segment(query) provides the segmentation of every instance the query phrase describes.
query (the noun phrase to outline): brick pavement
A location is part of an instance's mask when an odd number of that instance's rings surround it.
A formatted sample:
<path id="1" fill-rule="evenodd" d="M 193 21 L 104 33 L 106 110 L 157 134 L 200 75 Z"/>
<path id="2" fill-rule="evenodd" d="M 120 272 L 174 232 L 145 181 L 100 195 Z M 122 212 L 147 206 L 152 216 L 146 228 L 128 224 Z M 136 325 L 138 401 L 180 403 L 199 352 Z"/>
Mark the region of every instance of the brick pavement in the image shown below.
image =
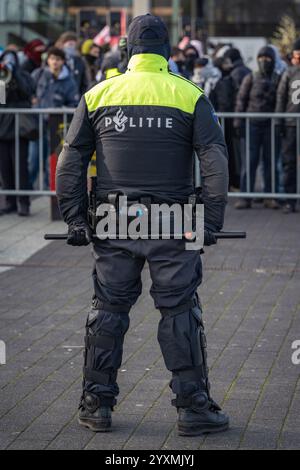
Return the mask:
<path id="1" fill-rule="evenodd" d="M 144 288 L 143 294 L 131 313 L 131 326 L 125 342 L 124 360 L 119 376 L 121 392 L 118 406 L 114 415 L 115 432 L 111 434 L 95 434 L 78 426 L 75 417 L 80 393 L 84 324 L 91 296 L 91 260 L 88 249 L 73 249 L 59 242 L 48 245 L 22 264 L 0 274 L 0 338 L 7 344 L 7 365 L 0 367 L 0 449 L 255 449 L 300 449 L 300 366 L 291 364 L 292 342 L 300 338 L 300 219 L 299 214 L 287 216 L 275 211 L 265 210 L 258 205 L 252 211 L 236 212 L 229 206 L 225 228 L 232 230 L 247 229 L 248 241 L 226 241 L 206 250 L 204 282 L 199 291 L 205 310 L 205 323 L 207 332 L 213 396 L 231 416 L 231 428 L 229 432 L 213 436 L 189 438 L 178 437 L 175 428 L 176 412 L 170 405 L 171 394 L 168 387 L 169 373 L 165 371 L 156 338 L 159 316 L 148 293 L 150 285 L 149 273 L 146 267 L 143 274 Z M 10 223 L 5 216 L 0 222 Z"/>

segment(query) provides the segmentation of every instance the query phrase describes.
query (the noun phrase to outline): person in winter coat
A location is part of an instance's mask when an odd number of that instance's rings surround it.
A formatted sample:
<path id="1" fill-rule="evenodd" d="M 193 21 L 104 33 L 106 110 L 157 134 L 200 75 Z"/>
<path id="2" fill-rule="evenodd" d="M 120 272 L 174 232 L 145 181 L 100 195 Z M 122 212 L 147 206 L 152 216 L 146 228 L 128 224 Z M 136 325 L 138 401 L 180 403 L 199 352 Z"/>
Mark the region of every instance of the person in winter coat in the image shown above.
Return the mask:
<path id="1" fill-rule="evenodd" d="M 280 76 L 282 76 L 285 71 L 287 70 L 288 66 L 288 64 L 282 59 L 279 51 L 277 47 L 272 44 L 268 45 L 274 50 L 275 54 L 275 67 L 274 71 Z"/>
<path id="2" fill-rule="evenodd" d="M 97 82 L 101 82 L 108 79 L 121 74 L 121 73 L 119 69 L 120 60 L 121 56 L 119 51 L 115 51 L 117 52 L 107 52 L 104 56 L 101 66 L 101 68 L 96 78 Z"/>
<path id="3" fill-rule="evenodd" d="M 99 72 L 101 64 L 101 51 L 100 47 L 95 44 L 92 39 L 89 39 L 84 41 L 81 48 L 82 57 L 85 62 L 86 66 L 86 71 L 88 79 L 89 84 L 95 83 L 97 74 Z"/>
<path id="4" fill-rule="evenodd" d="M 22 65 L 22 70 L 24 70 L 31 74 L 34 70 L 40 67 L 41 67 L 42 61 L 42 56 L 46 49 L 46 47 L 42 40 L 36 39 L 27 44 L 24 48 L 25 60 L 23 64 Z"/>
<path id="5" fill-rule="evenodd" d="M 212 60 L 208 57 L 204 57 L 200 59 L 195 60 L 194 71 L 193 75 L 190 80 L 205 91 L 206 96 L 209 96 L 215 87 L 217 83 L 221 77 L 221 73 L 219 69 L 213 65 Z"/>
<path id="6" fill-rule="evenodd" d="M 55 47 L 51 47 L 48 52 L 47 65 L 38 69 L 33 72 L 32 76 L 35 86 L 35 91 L 34 106 L 37 108 L 49 108 L 76 107 L 80 98 L 77 86 L 69 69 L 65 64 L 65 55 L 63 51 Z M 31 142 L 30 149 L 29 165 L 30 173 L 30 181 L 33 186 L 39 171 L 39 141 Z M 45 165 L 46 176 L 45 181 L 47 186 L 47 169 L 48 147 L 48 141 L 47 126 L 48 122 L 44 122 L 43 150 L 43 157 Z M 50 118 L 57 120 L 57 115 Z M 59 116 L 59 122 L 62 120 Z"/>
<path id="7" fill-rule="evenodd" d="M 276 94 L 280 78 L 278 74 L 274 71 L 275 67 L 275 52 L 270 46 L 266 46 L 260 49 L 257 58 L 259 71 L 254 73 L 248 74 L 244 79 L 237 97 L 236 112 L 252 112 L 257 113 L 261 112 L 270 113 L 274 112 L 276 105 Z M 264 192 L 270 193 L 272 189 L 271 182 L 271 123 L 270 119 L 259 118 L 250 120 L 250 188 L 247 187 L 247 165 L 245 159 L 245 154 L 243 155 L 241 177 L 241 192 L 254 191 L 255 180 L 261 152 L 262 150 L 264 188 Z M 239 200 L 236 205 L 237 209 L 251 208 L 251 199 Z M 275 201 L 265 200 L 265 206 L 271 208 L 278 209 L 278 203 Z M 243 129 L 243 121 L 237 118 L 234 123 L 235 128 L 239 129 L 239 134 Z"/>
<path id="8" fill-rule="evenodd" d="M 230 64 L 231 70 L 230 75 L 233 81 L 235 89 L 235 97 L 234 95 L 235 104 L 240 87 L 243 80 L 251 71 L 244 63 L 241 54 L 239 50 L 235 48 L 230 48 L 224 52 L 224 59 L 227 59 Z M 240 174 L 241 172 L 242 158 L 242 153 L 244 152 L 243 145 L 240 135 L 235 135 L 233 139 L 234 150 L 237 169 L 237 173 Z"/>
<path id="9" fill-rule="evenodd" d="M 218 68 L 222 75 L 209 94 L 209 98 L 217 112 L 234 112 L 235 104 L 235 87 L 233 79 L 231 75 L 232 65 L 230 60 L 223 57 L 221 57 L 215 60 L 214 65 Z M 239 169 L 234 140 L 235 137 L 233 123 L 233 119 L 225 119 L 224 128 L 225 138 L 228 150 L 229 158 L 229 185 L 233 191 L 240 187 L 239 175 Z"/>
<path id="10" fill-rule="evenodd" d="M 192 75 L 193 76 L 194 72 L 194 68 L 196 60 L 199 59 L 199 54 L 197 50 L 193 45 L 189 44 L 184 50 L 184 66 L 182 71 L 182 75 L 186 78 L 191 80 Z"/>
<path id="11" fill-rule="evenodd" d="M 66 65 L 68 66 L 77 85 L 81 97 L 88 89 L 90 85 L 88 77 L 87 69 L 86 65 L 84 61 L 80 56 L 78 52 L 78 42 L 76 34 L 72 32 L 66 32 L 61 35 L 56 44 L 56 46 L 64 51 L 66 58 Z"/>
<path id="12" fill-rule="evenodd" d="M 176 46 L 173 46 L 171 50 L 171 54 L 170 61 L 171 59 L 177 68 L 177 73 L 180 75 L 184 75 L 185 57 L 183 51 L 183 50 Z"/>
<path id="13" fill-rule="evenodd" d="M 224 57 L 225 59 L 229 59 L 230 60 L 232 65 L 231 76 L 233 80 L 235 85 L 236 93 L 237 94 L 239 90 L 243 80 L 251 71 L 244 63 L 241 54 L 239 50 L 235 48 L 230 48 L 225 52 Z"/>
<path id="14" fill-rule="evenodd" d="M 294 86 L 300 79 L 300 39 L 298 39 L 293 46 L 293 51 L 292 62 L 294 65 L 288 68 L 284 73 L 281 79 L 278 89 L 276 111 L 278 113 L 300 113 L 299 88 Z M 283 179 L 284 179 L 284 189 L 286 193 L 296 193 L 297 187 L 297 120 L 293 118 L 279 121 L 279 126 L 282 139 Z M 296 211 L 296 200 L 291 199 L 286 201 L 282 211 L 287 214 Z"/>
<path id="15" fill-rule="evenodd" d="M 29 74 L 20 68 L 17 54 L 13 51 L 5 51 L 0 58 L 0 67 L 4 77 L 6 76 L 5 86 L 6 90 L 6 104 L 0 107 L 15 108 L 31 108 L 31 98 L 34 92 L 34 88 L 33 83 Z M 15 116 L 11 114 L 0 114 L 0 172 L 2 187 L 5 190 L 14 190 L 16 187 L 15 175 L 16 165 L 15 141 L 16 137 L 15 132 Z M 19 142 L 19 181 L 21 190 L 30 190 L 28 172 L 28 137 L 26 134 L 26 130 L 22 124 L 22 115 L 19 119 L 20 124 L 19 133 L 20 137 Z M 20 196 L 17 198 L 14 196 L 6 196 L 6 205 L 0 215 L 16 212 L 21 216 L 28 216 L 30 203 L 28 196 Z"/>
<path id="16" fill-rule="evenodd" d="M 234 81 L 231 75 L 232 66 L 230 60 L 222 57 L 215 60 L 214 63 L 215 67 L 220 71 L 221 75 L 214 88 L 210 93 L 209 97 L 216 111 L 221 112 L 233 112 L 235 107 L 235 86 Z"/>

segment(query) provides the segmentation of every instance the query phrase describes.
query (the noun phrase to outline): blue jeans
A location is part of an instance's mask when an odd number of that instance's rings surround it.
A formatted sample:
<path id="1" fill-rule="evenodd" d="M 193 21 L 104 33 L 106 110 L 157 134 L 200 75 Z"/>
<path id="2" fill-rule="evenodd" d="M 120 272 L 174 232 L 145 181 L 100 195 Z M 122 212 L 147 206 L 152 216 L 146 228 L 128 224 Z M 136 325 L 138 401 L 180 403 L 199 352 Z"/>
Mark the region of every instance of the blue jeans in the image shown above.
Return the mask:
<path id="1" fill-rule="evenodd" d="M 33 188 L 39 174 L 39 168 L 40 164 L 39 159 L 39 140 L 30 142 L 29 147 L 29 176 L 31 187 Z M 43 136 L 43 152 L 44 174 L 44 189 L 48 189 L 49 185 L 49 179 L 48 158 L 48 147 L 49 149 L 48 140 L 48 135 L 46 131 Z"/>

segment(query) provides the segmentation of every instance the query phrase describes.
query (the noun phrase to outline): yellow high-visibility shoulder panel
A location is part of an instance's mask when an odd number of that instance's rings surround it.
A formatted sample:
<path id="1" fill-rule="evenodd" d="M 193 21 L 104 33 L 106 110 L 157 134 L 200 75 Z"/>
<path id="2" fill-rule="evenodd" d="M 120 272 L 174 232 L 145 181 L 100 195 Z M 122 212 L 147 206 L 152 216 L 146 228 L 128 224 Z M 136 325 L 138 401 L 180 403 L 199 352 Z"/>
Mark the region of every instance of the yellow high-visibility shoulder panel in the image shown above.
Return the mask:
<path id="1" fill-rule="evenodd" d="M 204 92 L 191 82 L 176 75 L 169 73 L 167 69 L 167 61 L 161 57 L 153 54 L 143 54 L 133 57 L 133 61 L 134 65 L 133 69 L 125 74 L 112 78 L 97 85 L 85 94 L 88 111 L 93 112 L 100 108 L 115 106 L 158 106 L 174 108 L 190 114 L 194 113 L 195 107 L 197 102 Z"/>

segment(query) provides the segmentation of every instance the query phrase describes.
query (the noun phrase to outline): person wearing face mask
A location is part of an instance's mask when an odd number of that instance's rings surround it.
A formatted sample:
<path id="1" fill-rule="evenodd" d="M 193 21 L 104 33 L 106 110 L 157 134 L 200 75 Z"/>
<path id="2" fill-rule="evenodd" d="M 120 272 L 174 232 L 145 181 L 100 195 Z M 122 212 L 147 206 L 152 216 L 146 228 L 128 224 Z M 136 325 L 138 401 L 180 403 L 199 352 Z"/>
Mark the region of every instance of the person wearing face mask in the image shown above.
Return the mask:
<path id="1" fill-rule="evenodd" d="M 221 73 L 219 69 L 214 66 L 210 58 L 207 56 L 202 58 L 195 61 L 194 70 L 193 76 L 191 77 L 191 81 L 204 90 L 205 94 L 209 97 L 210 94 L 215 87 L 217 83 L 221 77 Z"/>
<path id="2" fill-rule="evenodd" d="M 42 40 L 36 39 L 26 44 L 24 48 L 25 60 L 22 66 L 22 70 L 24 70 L 31 74 L 37 68 L 41 67 L 42 63 L 42 56 L 46 49 L 45 45 Z"/>
<path id="3" fill-rule="evenodd" d="M 235 85 L 236 93 L 237 94 L 244 79 L 251 71 L 244 63 L 243 59 L 239 50 L 235 48 L 229 48 L 224 54 L 224 58 L 228 59 L 231 63 L 231 75 L 233 79 Z"/>
<path id="4" fill-rule="evenodd" d="M 66 64 L 70 70 L 78 88 L 79 94 L 82 95 L 86 92 L 90 85 L 88 78 L 87 69 L 86 65 L 83 59 L 79 56 L 77 48 L 78 44 L 77 37 L 75 33 L 71 32 L 67 32 L 62 34 L 56 43 L 56 46 L 64 51 L 66 58 Z"/>
<path id="5" fill-rule="evenodd" d="M 31 108 L 31 99 L 34 93 L 34 84 L 29 74 L 21 69 L 17 53 L 12 50 L 7 50 L 2 54 L 0 54 L 0 67 L 1 77 L 5 86 L 6 104 L 1 104 L 1 108 Z M 15 116 L 12 114 L 0 114 L 0 177 L 3 190 L 14 190 L 17 184 L 15 172 L 17 167 L 15 141 L 16 140 L 15 123 Z M 19 139 L 19 190 L 30 190 L 28 170 L 28 147 L 30 138 L 24 127 L 24 120 L 22 125 L 22 115 L 20 116 Z M 30 211 L 30 204 L 29 197 L 22 195 L 17 197 L 12 195 L 7 195 L 5 199 L 5 207 L 0 211 L 0 215 L 8 214 L 17 212 L 19 216 L 25 217 L 29 215 Z"/>
<path id="6" fill-rule="evenodd" d="M 221 76 L 215 85 L 211 90 L 209 94 L 209 98 L 217 113 L 218 112 L 234 112 L 235 104 L 235 86 L 234 81 L 231 75 L 232 65 L 230 59 L 222 57 L 215 59 L 214 63 L 215 67 L 220 71 Z M 234 128 L 232 119 L 226 119 L 224 132 L 229 156 L 229 185 L 233 191 L 238 189 L 240 185 L 238 167 L 238 160 L 236 152 Z"/>
<path id="7" fill-rule="evenodd" d="M 175 46 L 174 46 L 171 51 L 171 55 L 170 59 L 175 65 L 177 69 L 176 73 L 180 75 L 184 75 L 184 63 L 185 59 L 183 51 L 179 47 Z"/>
<path id="8" fill-rule="evenodd" d="M 266 46 L 260 49 L 257 57 L 258 67 L 259 71 L 247 75 L 244 79 L 237 97 L 236 112 L 272 113 L 275 109 L 276 103 L 276 94 L 280 76 L 274 71 L 276 58 L 274 50 L 270 46 Z M 262 153 L 263 167 L 264 193 L 269 193 L 272 191 L 271 180 L 271 120 L 259 118 L 250 120 L 250 192 L 254 192 L 255 181 L 256 175 L 261 153 Z M 245 154 L 244 151 L 242 157 L 241 180 L 241 192 L 247 192 L 247 179 Z M 241 209 L 251 208 L 251 199 L 242 200 L 237 201 L 236 208 Z M 244 130 L 244 122 L 240 119 L 235 119 L 234 126 L 241 135 Z M 277 201 L 265 199 L 265 207 L 277 209 L 279 207 Z"/>
<path id="9" fill-rule="evenodd" d="M 232 64 L 230 60 L 223 57 L 214 60 L 214 66 L 219 70 L 220 74 L 219 79 L 214 88 L 209 94 L 209 98 L 217 112 L 233 112 L 235 104 L 234 101 L 234 82 L 231 76 Z"/>
<path id="10" fill-rule="evenodd" d="M 190 80 L 194 73 L 194 68 L 196 60 L 199 59 L 199 55 L 197 49 L 193 46 L 190 44 L 185 48 L 184 53 L 185 60 L 184 65 L 184 71 L 183 75 Z"/>
<path id="11" fill-rule="evenodd" d="M 82 56 L 84 61 L 86 65 L 86 71 L 88 76 L 88 80 L 91 84 L 95 83 L 97 74 L 100 68 L 101 62 L 101 52 L 100 47 L 94 44 L 93 40 L 89 39 L 82 44 L 81 49 Z"/>
<path id="12" fill-rule="evenodd" d="M 284 189 L 286 193 L 297 193 L 297 123 L 296 119 L 289 118 L 284 120 L 279 120 L 278 123 L 282 140 L 282 151 L 283 177 Z M 300 80 L 300 38 L 294 43 L 292 57 L 292 66 L 287 69 L 282 76 L 278 89 L 277 98 L 276 112 L 281 113 L 300 113 L 299 92 L 299 87 L 295 87 L 295 83 Z M 283 207 L 283 212 L 287 214 L 292 213 L 296 211 L 296 200 L 291 199 L 286 201 Z"/>

